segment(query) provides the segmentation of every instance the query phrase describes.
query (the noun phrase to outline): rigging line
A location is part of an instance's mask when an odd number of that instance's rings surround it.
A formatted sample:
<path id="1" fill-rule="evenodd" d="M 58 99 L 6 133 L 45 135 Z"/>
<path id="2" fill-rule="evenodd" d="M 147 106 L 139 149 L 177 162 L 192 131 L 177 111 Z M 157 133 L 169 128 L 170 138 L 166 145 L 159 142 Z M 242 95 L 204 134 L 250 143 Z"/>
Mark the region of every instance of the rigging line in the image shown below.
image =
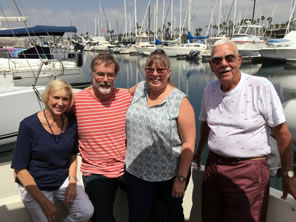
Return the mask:
<path id="1" fill-rule="evenodd" d="M 42 17 L 46 25 L 48 25 L 48 23 L 44 16 L 40 7 L 37 0 L 33 0 L 35 1 L 35 5 L 37 5 L 38 10 L 40 13 L 40 14 Z"/>
<path id="2" fill-rule="evenodd" d="M 110 31 L 109 23 L 106 16 L 104 8 L 101 2 L 101 5 L 103 13 L 105 19 L 107 30 L 108 31 Z"/>
<path id="3" fill-rule="evenodd" d="M 167 10 L 164 22 L 165 25 L 168 15 L 171 5 L 171 1 L 173 0 L 170 0 L 169 6 Z"/>
<path id="4" fill-rule="evenodd" d="M 17 3 L 16 4 L 16 0 L 13 0 L 18 11 L 21 16 L 23 16 L 21 11 Z M 29 32 L 28 29 L 28 27 L 25 20 L 24 22 L 26 31 L 28 35 L 28 36 L 32 37 Z M 35 44 L 34 43 L 34 47 L 40 60 L 42 59 L 41 55 L 40 55 L 38 50 L 37 49 Z M 41 49 L 43 53 L 44 54 L 46 53 L 44 52 L 42 46 Z M 35 35 L 35 38 L 38 38 L 41 40 L 41 38 L 37 36 L 37 37 Z M 47 34 L 49 35 L 48 32 Z M 25 54 L 24 55 L 25 57 Z"/>
<path id="5" fill-rule="evenodd" d="M 6 21 L 8 25 L 8 28 L 11 28 L 9 21 L 7 18 L 7 17 L 3 9 L 2 8 L 1 6 L 0 8 L 4 16 L 5 19 L 6 17 Z M 36 76 L 34 72 L 34 71 L 31 66 L 26 59 L 28 65 L 34 76 L 36 79 Z M 16 37 L 15 33 L 12 31 L 13 36 Z M 24 53 L 25 58 L 27 59 L 25 55 Z"/>
<path id="6" fill-rule="evenodd" d="M 34 91 L 38 100 L 41 111 L 42 109 L 42 96 L 38 89 L 37 90 L 36 85 L 32 85 L 32 88 Z"/>
<path id="7" fill-rule="evenodd" d="M 28 59 L 25 54 L 23 54 L 29 67 L 33 74 L 35 79 L 35 84 L 36 84 L 39 78 L 42 68 L 42 67 L 44 63 L 40 54 L 36 46 L 36 44 L 33 45 L 33 46 L 35 49 L 41 63 L 40 66 L 39 70 L 38 68 L 38 72 L 36 75 L 35 73 L 31 66 L 31 65 L 28 60 Z M 17 10 L 21 16 L 23 16 L 21 11 L 16 1 L 17 0 L 13 0 L 14 3 L 17 9 Z M 25 29 L 27 33 L 28 36 L 32 37 L 29 32 L 28 29 L 28 27 L 26 21 L 24 21 Z M 41 48 L 42 51 L 45 55 L 45 51 L 44 53 L 42 46 Z M 46 56 L 46 61 L 48 61 L 48 59 Z M 35 37 L 36 39 L 36 36 Z"/>
<path id="8" fill-rule="evenodd" d="M 18 12 L 19 12 L 20 16 L 24 16 L 23 15 L 16 1 L 17 0 L 13 0 L 14 3 Z M 27 35 L 31 37 L 30 32 L 29 34 L 28 27 L 26 21 L 24 21 L 25 29 L 27 33 Z M 34 47 L 37 53 L 40 60 L 41 60 L 41 58 L 40 54 L 39 54 L 37 49 L 35 44 Z"/>

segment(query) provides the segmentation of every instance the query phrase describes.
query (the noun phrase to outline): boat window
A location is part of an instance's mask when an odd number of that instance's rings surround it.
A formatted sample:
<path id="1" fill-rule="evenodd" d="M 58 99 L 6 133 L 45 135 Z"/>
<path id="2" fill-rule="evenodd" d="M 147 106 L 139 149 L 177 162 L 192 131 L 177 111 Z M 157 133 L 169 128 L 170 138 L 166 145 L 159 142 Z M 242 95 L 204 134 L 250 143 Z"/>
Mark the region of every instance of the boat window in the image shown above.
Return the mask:
<path id="1" fill-rule="evenodd" d="M 239 33 L 244 34 L 242 33 L 246 33 L 247 29 L 247 27 L 241 27 Z"/>

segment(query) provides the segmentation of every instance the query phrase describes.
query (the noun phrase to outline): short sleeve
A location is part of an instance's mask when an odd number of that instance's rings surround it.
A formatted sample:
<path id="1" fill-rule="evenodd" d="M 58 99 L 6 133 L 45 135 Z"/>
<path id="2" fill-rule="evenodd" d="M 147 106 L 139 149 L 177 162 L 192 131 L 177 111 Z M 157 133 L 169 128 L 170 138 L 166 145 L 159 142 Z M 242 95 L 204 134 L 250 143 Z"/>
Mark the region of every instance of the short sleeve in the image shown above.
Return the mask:
<path id="1" fill-rule="evenodd" d="M 28 167 L 31 159 L 32 149 L 32 132 L 31 130 L 24 120 L 20 123 L 19 131 L 18 132 L 17 141 L 15 147 L 15 149 L 13 154 L 11 168 L 16 169 L 23 169 Z"/>
<path id="2" fill-rule="evenodd" d="M 278 95 L 272 83 L 268 80 L 266 80 L 262 91 L 262 95 L 260 97 L 260 102 L 262 103 L 263 109 L 262 107 L 263 113 L 263 114 L 267 123 L 270 127 L 274 127 L 286 121 L 282 104 Z"/>

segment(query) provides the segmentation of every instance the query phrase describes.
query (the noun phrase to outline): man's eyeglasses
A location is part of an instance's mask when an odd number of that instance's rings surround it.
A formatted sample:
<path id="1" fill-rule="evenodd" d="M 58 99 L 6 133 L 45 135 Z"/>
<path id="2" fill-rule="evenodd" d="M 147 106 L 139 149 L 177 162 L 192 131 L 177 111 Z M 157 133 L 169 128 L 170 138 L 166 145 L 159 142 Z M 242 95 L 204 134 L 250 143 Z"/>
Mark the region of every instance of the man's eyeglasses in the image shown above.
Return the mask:
<path id="1" fill-rule="evenodd" d="M 211 61 L 212 63 L 212 64 L 216 65 L 220 65 L 222 63 L 223 59 L 225 59 L 227 63 L 232 63 L 236 60 L 236 56 L 232 54 L 228 54 L 230 55 L 226 55 L 225 57 L 217 56 L 213 57 Z"/>
<path id="2" fill-rule="evenodd" d="M 155 70 L 158 74 L 165 74 L 165 72 L 169 69 L 167 68 L 156 68 L 146 67 L 145 70 L 146 73 L 150 74 L 154 73 Z"/>
<path id="3" fill-rule="evenodd" d="M 110 73 L 96 72 L 95 75 L 97 78 L 102 79 L 103 79 L 106 75 L 108 80 L 113 80 L 115 77 L 115 73 Z"/>

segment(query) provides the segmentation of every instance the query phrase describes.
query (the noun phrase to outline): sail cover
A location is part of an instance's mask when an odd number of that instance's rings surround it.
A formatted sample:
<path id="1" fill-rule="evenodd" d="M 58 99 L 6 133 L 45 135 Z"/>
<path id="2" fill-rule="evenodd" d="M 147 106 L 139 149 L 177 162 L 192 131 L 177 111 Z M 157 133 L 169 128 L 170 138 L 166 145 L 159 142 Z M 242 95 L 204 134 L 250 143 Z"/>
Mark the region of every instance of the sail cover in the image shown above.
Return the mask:
<path id="1" fill-rule="evenodd" d="M 47 26 L 39 25 L 37 26 L 25 28 L 14 28 L 4 29 L 0 29 L 0 36 L 5 37 L 7 37 L 12 36 L 10 37 L 17 36 L 47 36 L 49 35 L 60 36 L 64 35 L 65 32 L 72 32 L 76 33 L 77 32 L 77 28 L 74 26 Z"/>

